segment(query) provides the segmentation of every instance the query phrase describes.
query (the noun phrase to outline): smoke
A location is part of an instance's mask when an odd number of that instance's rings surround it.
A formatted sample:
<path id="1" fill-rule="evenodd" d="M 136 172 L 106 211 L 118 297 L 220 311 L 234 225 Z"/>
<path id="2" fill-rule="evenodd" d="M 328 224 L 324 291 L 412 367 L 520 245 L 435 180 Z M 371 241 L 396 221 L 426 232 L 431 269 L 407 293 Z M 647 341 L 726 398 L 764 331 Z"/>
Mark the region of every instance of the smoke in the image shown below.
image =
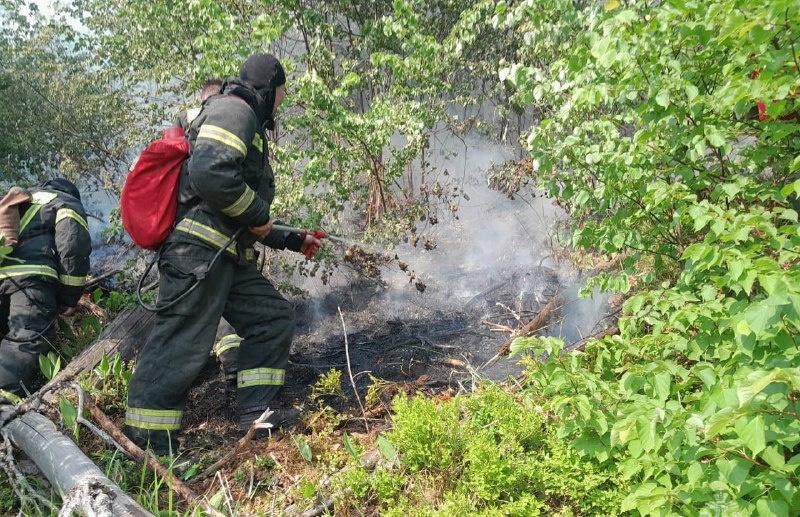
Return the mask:
<path id="1" fill-rule="evenodd" d="M 576 294 L 585 280 L 565 261 L 553 258 L 557 224 L 567 217 L 550 199 L 540 196 L 516 196 L 512 200 L 504 193 L 489 189 L 486 174 L 492 166 L 515 159 L 516 149 L 510 146 L 493 143 L 481 135 L 473 134 L 463 140 L 454 137 L 437 139 L 428 154 L 428 189 L 438 182 L 442 190 L 459 194 L 439 208 L 433 218 L 428 217 L 418 222 L 416 246 L 411 240 L 390 251 L 409 267 L 403 272 L 394 261 L 381 268 L 381 275 L 385 288 L 359 280 L 344 270 L 337 273 L 332 284 L 322 287 L 317 279 L 297 279 L 312 295 L 303 316 L 313 321 L 312 326 L 326 332 L 336 332 L 338 303 L 345 310 L 352 330 L 361 330 L 381 321 L 426 319 L 432 315 L 468 311 L 476 328 L 486 320 L 514 328 L 532 318 L 553 296 L 558 295 L 563 303 L 560 317 L 544 333 L 562 336 L 568 344 L 590 334 L 605 310 L 605 298 L 600 296 L 583 299 Z M 490 343 L 482 349 L 472 350 L 475 361 L 485 361 L 497 351 Z M 411 271 L 426 287 L 421 293 L 408 278 Z M 507 334 L 493 333 L 499 340 Z M 457 210 L 450 210 L 455 202 Z"/>

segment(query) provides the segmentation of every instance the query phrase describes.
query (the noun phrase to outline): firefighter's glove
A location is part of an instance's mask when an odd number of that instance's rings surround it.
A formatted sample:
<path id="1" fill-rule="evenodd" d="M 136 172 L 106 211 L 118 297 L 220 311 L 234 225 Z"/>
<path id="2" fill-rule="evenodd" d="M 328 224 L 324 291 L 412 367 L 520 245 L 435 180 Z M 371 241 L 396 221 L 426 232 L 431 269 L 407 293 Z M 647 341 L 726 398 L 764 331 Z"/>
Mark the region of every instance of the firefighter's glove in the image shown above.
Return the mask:
<path id="1" fill-rule="evenodd" d="M 318 251 L 321 245 L 321 240 L 327 237 L 327 233 L 322 230 L 316 230 L 311 233 L 305 231 L 299 235 L 302 239 L 302 243 L 300 251 L 308 258 L 310 259 L 314 257 Z"/>

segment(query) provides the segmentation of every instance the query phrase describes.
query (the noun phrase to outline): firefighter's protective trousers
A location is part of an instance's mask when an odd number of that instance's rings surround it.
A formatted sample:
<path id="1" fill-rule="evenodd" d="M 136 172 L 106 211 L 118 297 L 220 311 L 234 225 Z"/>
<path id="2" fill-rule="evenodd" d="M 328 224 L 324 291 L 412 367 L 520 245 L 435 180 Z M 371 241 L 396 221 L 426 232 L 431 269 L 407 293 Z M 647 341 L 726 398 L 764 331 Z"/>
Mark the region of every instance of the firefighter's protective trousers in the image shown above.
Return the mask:
<path id="1" fill-rule="evenodd" d="M 152 443 L 163 442 L 165 433 L 179 430 L 184 404 L 191 385 L 206 363 L 213 346 L 220 317 L 224 316 L 241 339 L 238 352 L 237 394 L 240 414 L 264 410 L 283 384 L 289 349 L 294 330 L 293 308 L 253 265 L 243 265 L 225 252 L 193 292 L 176 305 L 159 313 L 148 342 L 141 352 L 130 384 L 126 425 L 140 432 L 146 431 Z M 202 245 L 171 238 L 162 251 L 159 263 L 160 279 L 159 304 L 164 304 L 180 295 L 196 280 L 192 272 L 209 264 L 216 250 Z"/>
<path id="2" fill-rule="evenodd" d="M 56 295 L 57 285 L 44 279 L 28 278 L 23 289 L 12 289 L 6 294 L 0 294 L 0 336 L 4 336 L 0 344 L 0 389 L 21 395 L 24 394 L 23 386 L 32 393 L 38 386 L 39 370 L 39 355 L 50 350 L 55 337 L 55 321 L 57 314 L 57 299 Z"/>

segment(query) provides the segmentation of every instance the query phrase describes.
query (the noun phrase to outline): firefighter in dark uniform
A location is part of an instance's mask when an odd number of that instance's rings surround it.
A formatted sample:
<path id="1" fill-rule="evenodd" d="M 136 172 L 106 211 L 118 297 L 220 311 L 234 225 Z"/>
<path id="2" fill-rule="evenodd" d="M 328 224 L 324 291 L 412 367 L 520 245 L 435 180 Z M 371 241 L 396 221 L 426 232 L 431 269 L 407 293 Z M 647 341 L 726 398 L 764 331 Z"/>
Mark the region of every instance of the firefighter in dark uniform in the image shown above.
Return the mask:
<path id="1" fill-rule="evenodd" d="M 39 377 L 38 355 L 48 351 L 55 335 L 55 321 L 59 312 L 76 306 L 82 294 L 88 272 L 91 244 L 86 217 L 77 187 L 65 179 L 53 179 L 31 192 L 31 201 L 20 206 L 19 242 L 9 257 L 0 266 L 0 336 L 4 336 L 0 344 L 0 389 L 19 395 L 36 390 Z"/>
<path id="2" fill-rule="evenodd" d="M 176 450 L 175 434 L 180 428 L 182 412 L 189 388 L 204 365 L 214 343 L 216 329 L 222 315 L 242 338 L 238 348 L 237 397 L 241 429 L 246 429 L 266 409 L 283 383 L 295 321 L 292 306 L 256 269 L 253 242 L 259 241 L 273 248 L 314 254 L 321 242 L 311 235 L 272 231 L 269 210 L 275 194 L 275 184 L 268 158 L 265 130 L 274 127 L 273 114 L 285 95 L 285 73 L 275 56 L 258 53 L 247 59 L 237 79 L 227 80 L 220 95 L 209 97 L 188 130 L 191 154 L 183 169 L 177 225 L 160 252 L 159 310 L 153 330 L 139 357 L 130 383 L 125 433 L 141 446 L 149 445 L 158 455 Z M 278 411 L 272 422 L 279 424 L 282 416 Z M 217 252 L 220 258 L 205 272 Z"/>

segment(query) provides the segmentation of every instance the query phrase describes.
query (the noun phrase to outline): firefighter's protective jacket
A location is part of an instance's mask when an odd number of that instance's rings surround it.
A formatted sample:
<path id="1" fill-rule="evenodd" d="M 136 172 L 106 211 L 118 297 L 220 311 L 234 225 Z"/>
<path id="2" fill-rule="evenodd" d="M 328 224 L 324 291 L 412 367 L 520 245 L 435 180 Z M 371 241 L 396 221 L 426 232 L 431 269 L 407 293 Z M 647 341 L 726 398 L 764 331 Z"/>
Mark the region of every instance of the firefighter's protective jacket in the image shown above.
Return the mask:
<path id="1" fill-rule="evenodd" d="M 24 287 L 29 279 L 44 279 L 57 285 L 57 297 L 59 305 L 69 307 L 76 305 L 83 291 L 90 265 L 91 242 L 85 212 L 80 200 L 80 195 L 76 187 L 64 178 L 46 181 L 40 188 L 31 191 L 32 201 L 20 206 L 20 240 L 10 257 L 0 264 L 0 292 L 10 292 Z"/>
<path id="2" fill-rule="evenodd" d="M 252 105 L 256 95 L 252 89 L 235 81 L 229 81 L 222 94 L 211 97 L 204 102 L 202 109 L 189 125 L 188 136 L 191 155 L 182 172 L 178 217 L 173 239 L 199 241 L 214 248 L 221 249 L 238 229 L 265 225 L 270 218 L 270 207 L 275 195 L 275 179 L 269 162 L 266 138 Z M 302 242 L 297 235 L 273 230 L 263 242 L 270 247 L 299 251 Z M 240 255 L 249 249 L 256 237 L 245 229 L 237 245 L 230 245 L 227 250 L 231 255 Z"/>

